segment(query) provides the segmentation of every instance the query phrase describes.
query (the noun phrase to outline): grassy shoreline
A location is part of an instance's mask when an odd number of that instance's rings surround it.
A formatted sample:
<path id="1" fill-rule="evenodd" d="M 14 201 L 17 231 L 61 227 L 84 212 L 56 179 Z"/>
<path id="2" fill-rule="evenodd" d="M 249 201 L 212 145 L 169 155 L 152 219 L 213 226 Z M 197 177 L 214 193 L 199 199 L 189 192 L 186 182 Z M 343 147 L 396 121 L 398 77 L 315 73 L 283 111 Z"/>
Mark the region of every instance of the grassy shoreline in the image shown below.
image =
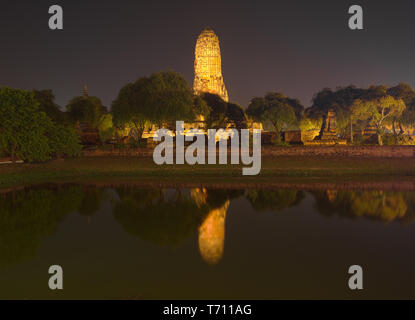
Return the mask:
<path id="1" fill-rule="evenodd" d="M 292 156 L 288 157 L 265 157 L 262 161 L 262 170 L 260 175 L 252 177 L 242 176 L 242 165 L 200 165 L 194 166 L 186 165 L 156 166 L 151 158 L 123 157 L 84 157 L 77 159 L 72 159 L 52 161 L 44 164 L 9 164 L 0 166 L 0 189 L 49 183 L 70 182 L 82 182 L 105 181 L 109 183 L 119 181 L 139 181 L 156 184 L 176 183 L 191 184 L 235 184 L 254 185 L 263 183 L 268 184 L 277 182 L 282 183 L 363 181 L 401 180 L 404 176 L 407 179 L 415 178 L 415 161 L 410 158 L 371 158 L 311 157 Z"/>

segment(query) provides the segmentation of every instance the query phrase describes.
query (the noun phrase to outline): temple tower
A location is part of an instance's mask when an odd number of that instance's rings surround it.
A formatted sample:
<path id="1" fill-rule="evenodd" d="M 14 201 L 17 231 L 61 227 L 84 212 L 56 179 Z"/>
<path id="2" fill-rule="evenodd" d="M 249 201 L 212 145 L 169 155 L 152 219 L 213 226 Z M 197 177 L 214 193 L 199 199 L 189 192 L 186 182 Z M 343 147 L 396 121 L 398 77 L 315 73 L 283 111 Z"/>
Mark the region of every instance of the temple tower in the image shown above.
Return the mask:
<path id="1" fill-rule="evenodd" d="M 86 83 L 83 88 L 83 97 L 84 99 L 88 99 L 88 91 Z"/>
<path id="2" fill-rule="evenodd" d="M 228 93 L 225 86 L 222 74 L 221 55 L 219 39 L 212 29 L 208 28 L 205 28 L 198 38 L 195 51 L 195 69 L 194 92 L 198 94 L 205 92 L 219 95 L 223 99 L 228 102 Z"/>
<path id="3" fill-rule="evenodd" d="M 335 112 L 333 109 L 329 109 L 325 118 L 324 117 L 324 121 L 319 137 L 320 140 L 338 140 L 337 133 L 337 120 Z"/>

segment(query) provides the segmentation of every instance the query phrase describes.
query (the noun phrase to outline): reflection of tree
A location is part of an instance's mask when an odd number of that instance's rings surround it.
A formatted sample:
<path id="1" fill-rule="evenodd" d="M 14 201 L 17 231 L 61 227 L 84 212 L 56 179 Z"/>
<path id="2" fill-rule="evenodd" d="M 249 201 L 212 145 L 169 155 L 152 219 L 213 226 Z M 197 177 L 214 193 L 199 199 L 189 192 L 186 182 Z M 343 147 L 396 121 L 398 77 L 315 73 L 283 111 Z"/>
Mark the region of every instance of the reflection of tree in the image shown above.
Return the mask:
<path id="1" fill-rule="evenodd" d="M 207 194 L 207 198 L 206 201 L 209 206 L 210 209 L 219 208 L 223 206 L 228 200 L 231 200 L 236 199 L 244 195 L 244 190 L 230 189 L 226 190 L 220 189 L 208 189 L 206 190 Z"/>
<path id="2" fill-rule="evenodd" d="M 216 265 L 221 259 L 224 253 L 225 235 L 225 226 L 227 211 L 230 204 L 230 199 L 233 199 L 243 195 L 244 191 L 240 190 L 216 190 L 196 189 L 192 189 L 191 194 L 197 205 L 201 207 L 208 205 L 209 211 L 199 228 L 199 236 L 198 241 L 200 254 L 205 262 L 211 265 Z"/>
<path id="3" fill-rule="evenodd" d="M 403 223 L 411 223 L 415 221 L 415 193 L 413 192 L 405 192 L 403 193 L 402 194 L 403 198 L 407 207 L 406 213 L 401 219 Z"/>
<path id="4" fill-rule="evenodd" d="M 199 246 L 203 259 L 209 263 L 218 263 L 223 253 L 226 213 L 230 200 L 243 195 L 244 190 L 230 190 L 192 189 L 188 192 L 183 190 L 141 189 L 124 187 L 116 190 L 120 200 L 114 204 L 113 214 L 127 232 L 154 243 L 166 246 L 177 246 L 194 233 L 199 231 Z"/>
<path id="5" fill-rule="evenodd" d="M 282 189 L 274 190 L 267 190 L 247 190 L 246 197 L 252 205 L 256 211 L 264 211 L 269 210 L 274 211 L 278 211 L 297 205 L 302 201 L 304 197 L 304 193 L 302 191 Z"/>
<path id="6" fill-rule="evenodd" d="M 85 187 L 84 190 L 84 196 L 80 205 L 78 209 L 79 214 L 83 215 L 84 216 L 91 217 L 100 209 L 102 200 L 103 200 L 103 189 L 95 187 Z"/>
<path id="7" fill-rule="evenodd" d="M 82 201 L 83 195 L 82 188 L 71 186 L 70 187 L 50 188 L 31 188 L 0 195 L 0 266 L 6 265 L 27 259 L 36 255 L 38 248 L 43 237 L 52 235 L 56 230 L 57 225 L 66 214 L 76 210 Z"/>
<path id="8" fill-rule="evenodd" d="M 316 207 L 320 213 L 330 216 L 336 214 L 352 218 L 357 217 L 364 217 L 372 219 L 381 220 L 387 222 L 403 218 L 405 215 L 407 210 L 407 206 L 404 198 L 402 192 L 368 191 L 338 191 L 336 197 L 330 200 L 327 192 L 313 192 L 316 200 Z"/>
<path id="9" fill-rule="evenodd" d="M 116 219 L 128 233 L 139 236 L 142 239 L 151 241 L 158 244 L 167 246 L 172 245 L 177 245 L 197 230 L 197 228 L 208 210 L 206 206 L 199 207 L 188 193 L 178 190 L 146 189 L 141 189 L 125 187 L 116 189 L 121 201 L 115 203 L 113 213 Z"/>

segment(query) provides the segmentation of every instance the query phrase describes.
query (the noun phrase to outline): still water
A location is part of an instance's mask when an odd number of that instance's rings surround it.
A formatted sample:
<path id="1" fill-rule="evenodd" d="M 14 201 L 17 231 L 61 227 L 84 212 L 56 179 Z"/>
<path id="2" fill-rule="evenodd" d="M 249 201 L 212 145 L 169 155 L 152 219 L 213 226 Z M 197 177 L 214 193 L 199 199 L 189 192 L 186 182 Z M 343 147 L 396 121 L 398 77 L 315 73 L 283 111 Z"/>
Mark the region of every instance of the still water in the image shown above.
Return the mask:
<path id="1" fill-rule="evenodd" d="M 284 299 L 415 298 L 415 193 L 377 190 L 328 190 L 308 191 L 281 189 L 231 190 L 215 189 L 166 189 L 125 186 L 105 187 L 67 185 L 29 188 L 0 194 L 0 299 L 67 299 Z M 348 267 L 355 264 L 362 266 L 364 273 L 364 290 L 358 292 L 348 289 Z M 64 291 L 51 291 L 48 286 L 48 270 L 51 265 L 61 265 L 64 272 Z"/>

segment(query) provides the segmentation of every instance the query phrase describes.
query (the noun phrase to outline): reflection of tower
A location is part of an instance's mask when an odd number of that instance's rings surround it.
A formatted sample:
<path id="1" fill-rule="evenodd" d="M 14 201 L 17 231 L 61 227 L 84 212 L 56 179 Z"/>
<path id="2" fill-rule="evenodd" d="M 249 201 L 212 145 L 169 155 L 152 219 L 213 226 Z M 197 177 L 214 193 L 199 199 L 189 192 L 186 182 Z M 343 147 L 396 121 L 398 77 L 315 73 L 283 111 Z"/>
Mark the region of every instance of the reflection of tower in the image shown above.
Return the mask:
<path id="1" fill-rule="evenodd" d="M 207 190 L 205 189 L 194 188 L 196 189 L 191 189 L 190 194 L 191 192 L 191 197 L 195 202 L 198 207 L 200 207 L 206 204 L 207 194 Z"/>
<path id="2" fill-rule="evenodd" d="M 334 203 L 337 198 L 338 191 L 336 190 L 327 190 L 326 192 L 328 200 L 332 203 Z"/>
<path id="3" fill-rule="evenodd" d="M 225 224 L 227 211 L 229 207 L 230 202 L 228 199 L 221 207 L 211 210 L 207 215 L 199 229 L 199 250 L 202 257 L 205 262 L 211 265 L 217 264 L 221 259 L 224 253 L 225 235 Z M 191 196 L 198 206 L 199 207 L 206 205 L 207 195 L 207 189 L 191 189 Z"/>
<path id="4" fill-rule="evenodd" d="M 222 74 L 221 58 L 221 54 L 219 40 L 214 31 L 209 28 L 205 28 L 200 35 L 196 43 L 195 58 L 195 71 L 194 90 L 196 94 L 206 92 L 219 95 L 221 97 L 226 101 L 228 101 L 228 94 L 224 82 Z"/>
<path id="5" fill-rule="evenodd" d="M 214 210 L 210 211 L 206 218 L 202 224 L 199 229 L 199 247 L 200 253 L 205 262 L 211 265 L 215 265 L 220 261 L 222 257 L 224 252 L 225 236 L 225 223 L 227 211 L 230 203 L 228 199 L 223 206 Z"/>

